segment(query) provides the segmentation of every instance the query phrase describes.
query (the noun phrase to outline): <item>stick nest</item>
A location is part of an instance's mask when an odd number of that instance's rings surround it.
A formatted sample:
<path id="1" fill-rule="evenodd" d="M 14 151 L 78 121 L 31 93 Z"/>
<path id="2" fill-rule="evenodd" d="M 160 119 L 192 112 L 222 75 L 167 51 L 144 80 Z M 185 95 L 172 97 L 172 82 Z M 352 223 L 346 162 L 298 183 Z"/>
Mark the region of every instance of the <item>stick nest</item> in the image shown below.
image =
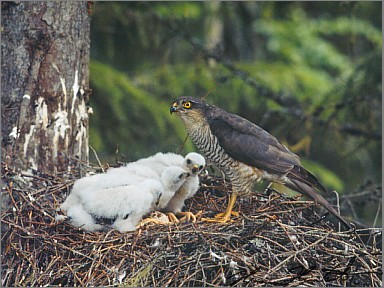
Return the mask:
<path id="1" fill-rule="evenodd" d="M 55 210 L 64 200 L 78 175 L 28 175 L 16 173 L 3 165 L 2 182 L 3 180 L 1 223 L 2 286 L 155 286 L 159 287 L 174 286 L 336 286 L 382 287 L 381 242 L 381 229 L 375 228 L 341 232 L 316 213 L 317 205 L 311 201 L 300 201 L 295 197 L 288 197 L 273 190 L 239 199 L 235 208 L 242 215 L 229 224 L 208 223 L 199 220 L 194 223 L 186 222 L 169 225 L 151 225 L 130 233 L 122 234 L 114 230 L 107 233 L 96 232 L 90 233 L 75 228 L 66 223 L 55 224 Z M 229 190 L 221 177 L 201 176 L 201 186 L 197 194 L 187 201 L 184 210 L 196 213 L 201 210 L 203 217 L 210 217 L 226 208 Z"/>

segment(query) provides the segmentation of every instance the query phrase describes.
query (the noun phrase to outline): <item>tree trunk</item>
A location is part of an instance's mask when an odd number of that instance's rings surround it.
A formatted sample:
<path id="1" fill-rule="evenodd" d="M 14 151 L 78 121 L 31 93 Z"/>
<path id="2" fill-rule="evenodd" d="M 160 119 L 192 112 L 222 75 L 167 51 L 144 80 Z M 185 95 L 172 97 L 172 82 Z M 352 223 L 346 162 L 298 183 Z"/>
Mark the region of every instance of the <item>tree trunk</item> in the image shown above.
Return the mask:
<path id="1" fill-rule="evenodd" d="M 3 160 L 14 168 L 25 171 L 31 169 L 46 173 L 69 171 L 80 164 L 88 161 L 88 116 L 87 105 L 89 94 L 89 74 L 88 69 L 90 37 L 90 17 L 88 12 L 87 2 L 60 1 L 28 2 L 1 2 L 2 16 L 1 20 L 2 32 L 1 54 L 2 84 L 1 90 L 2 118 L 2 148 Z"/>

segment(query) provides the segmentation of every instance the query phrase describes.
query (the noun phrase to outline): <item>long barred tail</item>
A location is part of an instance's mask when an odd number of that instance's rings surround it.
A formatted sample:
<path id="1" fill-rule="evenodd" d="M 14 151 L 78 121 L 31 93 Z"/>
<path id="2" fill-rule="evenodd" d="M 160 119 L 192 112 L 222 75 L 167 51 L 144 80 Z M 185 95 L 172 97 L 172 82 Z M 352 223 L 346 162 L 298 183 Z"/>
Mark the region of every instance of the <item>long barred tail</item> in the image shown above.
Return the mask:
<path id="1" fill-rule="evenodd" d="M 340 215 L 324 197 L 312 186 L 308 185 L 306 180 L 305 182 L 300 179 L 292 178 L 287 175 L 289 178 L 289 180 L 285 185 L 290 188 L 312 199 L 323 206 L 325 208 L 343 223 L 346 227 L 351 228 L 350 224 Z"/>

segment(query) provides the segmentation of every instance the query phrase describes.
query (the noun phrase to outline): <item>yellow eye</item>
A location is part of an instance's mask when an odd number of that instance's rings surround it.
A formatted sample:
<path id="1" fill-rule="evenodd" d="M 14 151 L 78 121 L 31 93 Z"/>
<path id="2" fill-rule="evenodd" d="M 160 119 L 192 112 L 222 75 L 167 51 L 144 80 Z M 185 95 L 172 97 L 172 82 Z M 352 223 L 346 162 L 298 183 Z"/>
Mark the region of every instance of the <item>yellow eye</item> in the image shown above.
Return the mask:
<path id="1" fill-rule="evenodd" d="M 191 108 L 191 102 L 184 102 L 183 105 L 183 107 L 187 109 Z"/>

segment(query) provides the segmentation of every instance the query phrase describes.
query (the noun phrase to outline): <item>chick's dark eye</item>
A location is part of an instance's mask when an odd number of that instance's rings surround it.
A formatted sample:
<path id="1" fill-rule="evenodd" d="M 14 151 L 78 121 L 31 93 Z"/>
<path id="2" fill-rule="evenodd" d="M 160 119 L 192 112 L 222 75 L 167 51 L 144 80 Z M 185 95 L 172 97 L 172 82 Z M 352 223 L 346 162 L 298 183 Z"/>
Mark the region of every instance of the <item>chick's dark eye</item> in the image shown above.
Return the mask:
<path id="1" fill-rule="evenodd" d="M 187 109 L 191 108 L 191 102 L 187 101 L 189 102 L 184 102 L 183 105 L 183 107 Z"/>
<path id="2" fill-rule="evenodd" d="M 187 164 L 191 164 L 193 162 L 189 159 L 187 159 Z"/>

